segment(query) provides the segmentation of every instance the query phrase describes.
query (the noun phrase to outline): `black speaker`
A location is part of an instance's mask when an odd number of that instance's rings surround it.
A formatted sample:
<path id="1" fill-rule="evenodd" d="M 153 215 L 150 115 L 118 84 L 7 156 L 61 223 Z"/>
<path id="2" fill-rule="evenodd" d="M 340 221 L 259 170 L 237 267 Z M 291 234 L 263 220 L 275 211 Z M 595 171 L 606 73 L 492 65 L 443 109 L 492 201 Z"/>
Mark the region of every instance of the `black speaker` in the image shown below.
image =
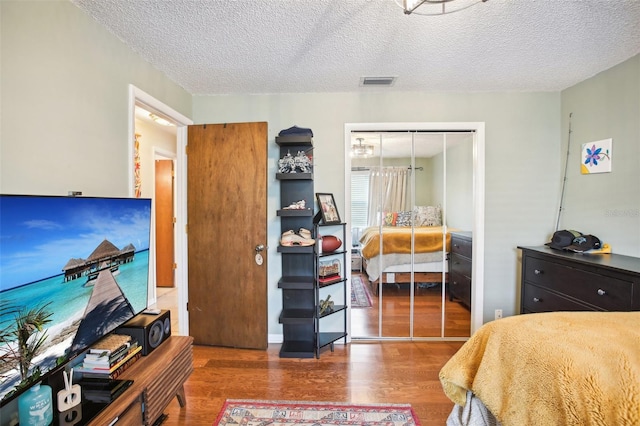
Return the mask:
<path id="1" fill-rule="evenodd" d="M 171 336 L 171 323 L 169 310 L 162 310 L 158 315 L 143 313 L 138 315 L 128 321 L 116 329 L 115 333 L 129 335 L 136 339 L 142 347 L 141 354 L 146 356 Z"/>

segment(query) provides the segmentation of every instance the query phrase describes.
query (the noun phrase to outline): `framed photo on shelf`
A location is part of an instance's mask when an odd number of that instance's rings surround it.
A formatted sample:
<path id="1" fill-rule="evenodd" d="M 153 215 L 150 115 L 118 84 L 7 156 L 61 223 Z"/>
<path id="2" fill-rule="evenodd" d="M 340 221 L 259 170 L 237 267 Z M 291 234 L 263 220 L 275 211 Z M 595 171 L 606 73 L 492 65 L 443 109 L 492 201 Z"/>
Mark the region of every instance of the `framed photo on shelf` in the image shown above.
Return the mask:
<path id="1" fill-rule="evenodd" d="M 323 223 L 328 224 L 337 224 L 341 222 L 334 198 L 332 193 L 316 193 L 316 195 L 322 218 Z"/>

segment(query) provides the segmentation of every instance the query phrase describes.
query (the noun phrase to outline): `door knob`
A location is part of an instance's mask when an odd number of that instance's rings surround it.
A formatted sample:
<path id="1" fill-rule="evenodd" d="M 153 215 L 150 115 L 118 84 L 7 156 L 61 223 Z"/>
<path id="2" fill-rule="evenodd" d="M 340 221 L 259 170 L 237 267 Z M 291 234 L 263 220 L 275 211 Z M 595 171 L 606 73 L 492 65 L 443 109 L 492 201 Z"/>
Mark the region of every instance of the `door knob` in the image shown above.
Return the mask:
<path id="1" fill-rule="evenodd" d="M 264 260 L 262 255 L 261 252 L 265 250 L 265 245 L 261 244 L 259 244 L 255 246 L 255 251 L 256 253 L 254 259 L 256 264 L 259 266 L 263 264 Z"/>

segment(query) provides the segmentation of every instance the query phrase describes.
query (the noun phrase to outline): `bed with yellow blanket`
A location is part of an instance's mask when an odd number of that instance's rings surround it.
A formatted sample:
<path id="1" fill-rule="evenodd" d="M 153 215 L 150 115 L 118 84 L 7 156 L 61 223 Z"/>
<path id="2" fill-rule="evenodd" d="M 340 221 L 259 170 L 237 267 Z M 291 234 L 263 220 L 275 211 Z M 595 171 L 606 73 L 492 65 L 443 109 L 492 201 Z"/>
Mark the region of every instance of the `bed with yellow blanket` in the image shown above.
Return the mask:
<path id="1" fill-rule="evenodd" d="M 513 316 L 488 323 L 482 326 L 441 369 L 440 378 L 445 394 L 456 404 L 448 420 L 447 425 L 484 425 L 488 424 L 517 425 L 640 425 L 640 312 L 552 312 Z"/>
<path id="2" fill-rule="evenodd" d="M 447 272 L 446 254 L 449 250 L 451 237 L 450 233 L 456 230 L 449 228 L 445 229 L 441 226 L 406 227 L 386 226 L 373 226 L 365 229 L 362 233 L 360 239 L 362 256 L 365 261 L 365 269 L 371 282 L 376 284 L 381 277 L 383 283 L 392 283 L 409 282 L 407 278 L 411 271 L 412 257 L 413 256 L 414 282 L 441 282 L 443 272 Z M 412 255 L 412 246 L 414 250 Z"/>

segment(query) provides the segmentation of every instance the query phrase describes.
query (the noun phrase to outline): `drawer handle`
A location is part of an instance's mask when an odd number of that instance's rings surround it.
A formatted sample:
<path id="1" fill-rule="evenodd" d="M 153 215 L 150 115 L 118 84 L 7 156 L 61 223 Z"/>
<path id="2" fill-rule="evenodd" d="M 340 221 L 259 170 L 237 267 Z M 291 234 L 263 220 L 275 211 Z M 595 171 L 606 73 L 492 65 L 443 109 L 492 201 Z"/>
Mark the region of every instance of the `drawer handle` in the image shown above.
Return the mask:
<path id="1" fill-rule="evenodd" d="M 542 271 L 537 269 L 535 269 L 534 272 L 535 275 L 539 275 L 542 274 Z"/>
<path id="2" fill-rule="evenodd" d="M 603 296 L 607 294 L 605 290 L 601 289 L 598 289 L 597 292 L 598 295 Z"/>
<path id="3" fill-rule="evenodd" d="M 542 300 L 536 297 L 535 297 L 532 299 L 534 300 L 532 301 L 537 303 L 541 301 Z"/>
<path id="4" fill-rule="evenodd" d="M 453 245 L 455 248 L 459 248 L 459 245 L 454 243 Z"/>

